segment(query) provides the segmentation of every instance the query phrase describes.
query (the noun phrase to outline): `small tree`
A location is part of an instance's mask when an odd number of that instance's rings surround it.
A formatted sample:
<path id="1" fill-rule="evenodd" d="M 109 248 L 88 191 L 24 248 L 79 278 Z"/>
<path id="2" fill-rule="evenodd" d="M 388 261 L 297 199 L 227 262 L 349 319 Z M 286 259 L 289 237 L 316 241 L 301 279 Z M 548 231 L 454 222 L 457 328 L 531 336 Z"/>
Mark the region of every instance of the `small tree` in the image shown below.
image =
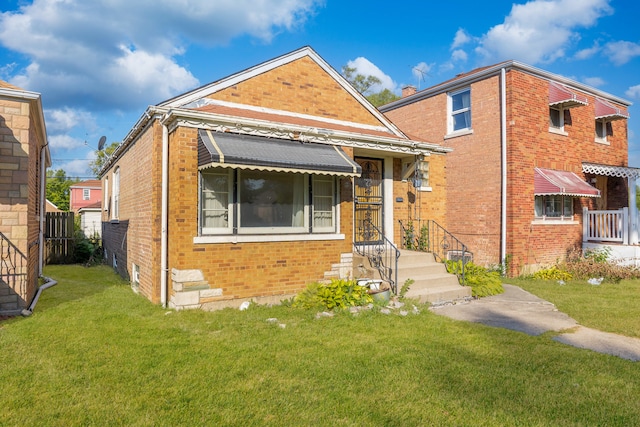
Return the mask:
<path id="1" fill-rule="evenodd" d="M 70 203 L 70 187 L 75 183 L 79 182 L 78 178 L 73 179 L 68 177 L 63 169 L 59 169 L 57 170 L 47 170 L 46 177 L 46 195 L 47 199 L 57 206 L 60 209 L 68 212 Z"/>
<path id="2" fill-rule="evenodd" d="M 342 74 L 356 90 L 366 97 L 371 104 L 377 107 L 399 99 L 399 96 L 392 93 L 389 89 L 385 89 L 379 92 L 374 93 L 370 93 L 372 86 L 381 84 L 381 80 L 377 77 L 370 75 L 367 76 L 362 74 L 356 73 L 356 68 L 346 66 L 342 66 Z"/>
<path id="3" fill-rule="evenodd" d="M 103 166 L 107 161 L 116 149 L 120 144 L 119 142 L 113 142 L 102 150 L 96 150 L 96 158 L 89 163 L 89 167 L 96 178 L 99 174 L 99 173 Z"/>

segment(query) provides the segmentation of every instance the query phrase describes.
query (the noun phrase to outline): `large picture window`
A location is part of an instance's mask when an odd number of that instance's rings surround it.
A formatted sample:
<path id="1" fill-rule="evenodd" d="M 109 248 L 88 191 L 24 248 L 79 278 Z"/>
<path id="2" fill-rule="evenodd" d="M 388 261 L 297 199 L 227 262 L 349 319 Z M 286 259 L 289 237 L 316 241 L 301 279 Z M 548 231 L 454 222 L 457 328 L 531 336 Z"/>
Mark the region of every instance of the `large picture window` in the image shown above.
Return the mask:
<path id="1" fill-rule="evenodd" d="M 296 173 L 274 172 L 247 170 L 235 170 L 223 168 L 212 168 L 201 171 L 200 198 L 200 235 L 233 234 L 279 234 L 335 232 L 335 178 L 331 176 L 320 176 Z"/>
<path id="2" fill-rule="evenodd" d="M 544 196 L 535 196 L 535 214 L 536 218 L 560 219 L 573 220 L 573 197 L 560 195 L 546 195 Z"/>

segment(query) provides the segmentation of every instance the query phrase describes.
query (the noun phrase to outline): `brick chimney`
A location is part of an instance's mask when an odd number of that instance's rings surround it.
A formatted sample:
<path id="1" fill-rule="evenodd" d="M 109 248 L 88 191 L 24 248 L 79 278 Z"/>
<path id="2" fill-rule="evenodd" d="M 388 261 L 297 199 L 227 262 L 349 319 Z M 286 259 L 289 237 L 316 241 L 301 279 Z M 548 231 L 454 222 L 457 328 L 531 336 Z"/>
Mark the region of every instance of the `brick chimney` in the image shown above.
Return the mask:
<path id="1" fill-rule="evenodd" d="M 404 98 L 412 95 L 416 93 L 417 91 L 416 87 L 411 85 L 409 85 L 402 88 L 402 98 Z"/>

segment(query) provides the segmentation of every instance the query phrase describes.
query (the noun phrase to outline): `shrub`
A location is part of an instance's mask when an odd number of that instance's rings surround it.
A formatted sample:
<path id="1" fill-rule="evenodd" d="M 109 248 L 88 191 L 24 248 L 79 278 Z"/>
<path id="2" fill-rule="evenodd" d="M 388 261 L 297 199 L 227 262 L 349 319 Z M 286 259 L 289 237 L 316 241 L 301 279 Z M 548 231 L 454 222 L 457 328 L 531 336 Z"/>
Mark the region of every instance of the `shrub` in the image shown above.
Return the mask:
<path id="1" fill-rule="evenodd" d="M 562 270 L 556 266 L 554 266 L 549 268 L 537 271 L 531 276 L 535 279 L 548 280 L 560 280 L 567 281 L 572 279 L 573 277 L 568 271 Z"/>
<path id="2" fill-rule="evenodd" d="M 367 287 L 359 286 L 355 280 L 337 279 L 333 279 L 327 284 L 316 282 L 309 284 L 306 289 L 295 297 L 292 304 L 294 307 L 309 308 L 324 308 L 328 309 L 341 308 L 345 308 L 355 306 L 363 306 L 373 302 L 373 298 L 367 292 Z"/>
<path id="3" fill-rule="evenodd" d="M 464 267 L 464 284 L 472 288 L 472 296 L 479 298 L 487 296 L 496 295 L 504 292 L 500 277 L 500 273 L 496 271 L 490 271 L 483 267 L 477 265 L 471 262 L 467 262 Z M 461 275 L 462 269 L 462 260 L 457 261 L 446 261 L 447 271 L 453 274 Z"/>

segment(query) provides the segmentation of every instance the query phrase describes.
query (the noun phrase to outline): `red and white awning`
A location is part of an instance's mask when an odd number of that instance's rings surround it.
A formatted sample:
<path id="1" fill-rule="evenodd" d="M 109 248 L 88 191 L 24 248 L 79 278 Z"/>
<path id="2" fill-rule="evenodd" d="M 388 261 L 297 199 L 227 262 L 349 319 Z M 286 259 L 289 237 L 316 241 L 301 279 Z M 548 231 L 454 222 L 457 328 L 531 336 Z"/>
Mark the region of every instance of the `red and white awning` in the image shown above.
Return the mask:
<path id="1" fill-rule="evenodd" d="M 603 99 L 596 98 L 595 103 L 595 118 L 598 119 L 612 120 L 627 119 L 630 117 L 626 109 L 616 107 L 616 106 Z"/>
<path id="2" fill-rule="evenodd" d="M 580 197 L 600 197 L 600 191 L 583 180 L 573 172 L 553 170 L 552 169 L 534 168 L 534 195 L 538 196 L 543 195 L 564 195 Z"/>
<path id="3" fill-rule="evenodd" d="M 588 105 L 588 101 L 586 97 L 578 94 L 565 86 L 555 82 L 549 82 L 549 106 L 561 106 L 565 108 L 571 108 L 584 105 Z"/>

